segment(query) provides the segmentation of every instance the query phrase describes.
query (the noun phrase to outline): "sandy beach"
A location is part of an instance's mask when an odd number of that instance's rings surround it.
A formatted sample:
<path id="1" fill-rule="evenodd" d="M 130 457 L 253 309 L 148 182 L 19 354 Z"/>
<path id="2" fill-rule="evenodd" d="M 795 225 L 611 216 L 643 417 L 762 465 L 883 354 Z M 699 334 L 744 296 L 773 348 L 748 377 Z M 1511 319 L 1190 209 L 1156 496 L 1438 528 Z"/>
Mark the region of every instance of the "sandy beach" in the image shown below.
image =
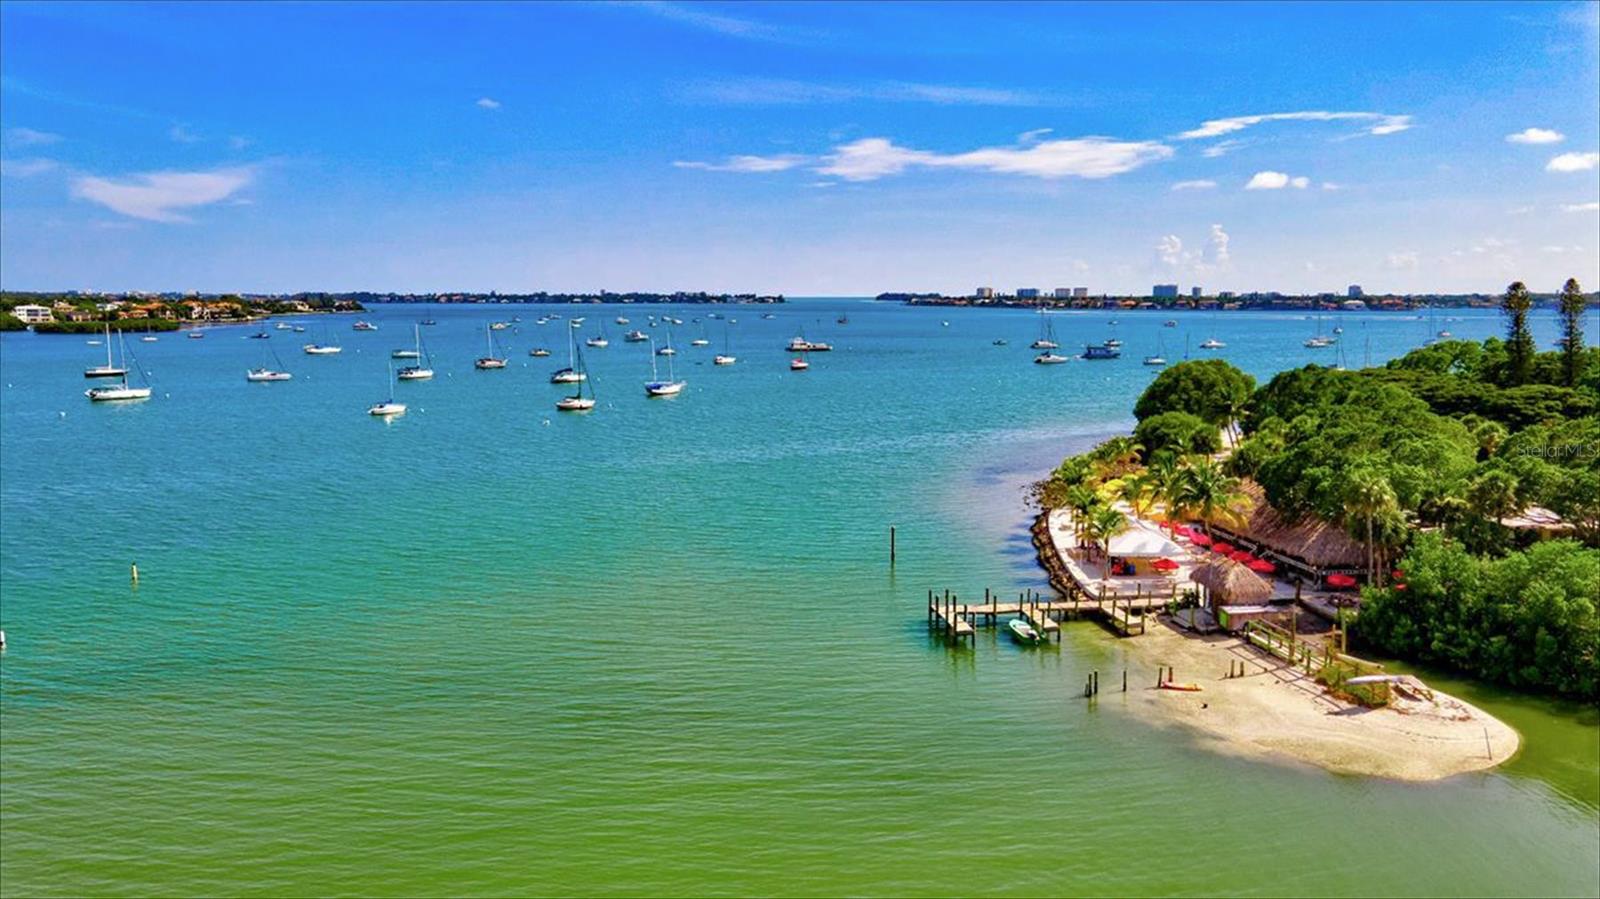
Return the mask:
<path id="1" fill-rule="evenodd" d="M 1135 656 L 1147 664 L 1147 672 L 1131 673 L 1127 707 L 1135 714 L 1159 725 L 1180 727 L 1194 733 L 1206 748 L 1229 754 L 1300 761 L 1335 772 L 1423 782 L 1494 767 L 1515 755 L 1521 739 L 1514 729 L 1470 704 L 1433 690 L 1433 700 L 1399 701 L 1385 709 L 1368 709 L 1336 700 L 1312 679 L 1230 636 L 1195 637 L 1181 634 L 1166 626 L 1157 626 L 1129 642 Z M 1203 690 L 1192 693 L 1155 689 L 1156 671 L 1160 665 L 1173 666 L 1176 681 L 1199 684 Z M 1246 677 L 1226 678 L 1231 662 L 1245 662 Z"/>

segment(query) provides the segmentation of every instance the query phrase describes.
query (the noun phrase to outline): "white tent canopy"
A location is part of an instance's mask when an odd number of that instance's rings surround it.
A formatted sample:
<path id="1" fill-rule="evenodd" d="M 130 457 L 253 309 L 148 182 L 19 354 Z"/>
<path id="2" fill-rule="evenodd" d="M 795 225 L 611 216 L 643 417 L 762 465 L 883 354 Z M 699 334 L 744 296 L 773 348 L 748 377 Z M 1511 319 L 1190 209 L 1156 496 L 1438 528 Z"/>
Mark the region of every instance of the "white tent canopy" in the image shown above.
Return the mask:
<path id="1" fill-rule="evenodd" d="M 1134 527 L 1112 538 L 1109 544 L 1109 555 L 1128 558 L 1148 558 L 1162 557 L 1175 558 L 1183 555 L 1182 548 L 1157 532 L 1139 527 Z"/>

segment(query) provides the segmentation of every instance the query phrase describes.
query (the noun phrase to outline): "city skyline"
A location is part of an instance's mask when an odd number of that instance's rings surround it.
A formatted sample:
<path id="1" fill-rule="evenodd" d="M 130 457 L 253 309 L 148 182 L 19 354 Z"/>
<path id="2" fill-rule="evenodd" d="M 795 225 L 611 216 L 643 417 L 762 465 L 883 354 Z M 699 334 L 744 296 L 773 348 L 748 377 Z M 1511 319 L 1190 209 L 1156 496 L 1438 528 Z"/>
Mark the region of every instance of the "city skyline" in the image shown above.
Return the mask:
<path id="1" fill-rule="evenodd" d="M 1203 284 L 1208 292 L 1342 293 L 1353 282 L 1373 293 L 1493 293 L 1515 279 L 1548 293 L 1569 277 L 1600 283 L 1600 36 L 1594 4 L 1250 7 L 1246 19 L 1203 4 L 1154 7 L 715 4 L 217 7 L 7 4 L 0 8 L 0 286 L 17 290 L 715 291 L 829 295 L 1091 285 L 1091 292 L 1139 295 L 1156 283 Z"/>

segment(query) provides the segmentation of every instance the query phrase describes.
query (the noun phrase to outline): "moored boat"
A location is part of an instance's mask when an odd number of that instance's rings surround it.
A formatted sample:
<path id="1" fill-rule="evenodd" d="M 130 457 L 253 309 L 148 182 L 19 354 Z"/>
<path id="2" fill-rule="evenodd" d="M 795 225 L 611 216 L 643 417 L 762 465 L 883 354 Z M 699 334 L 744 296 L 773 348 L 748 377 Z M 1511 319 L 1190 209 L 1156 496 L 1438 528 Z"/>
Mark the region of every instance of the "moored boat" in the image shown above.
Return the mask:
<path id="1" fill-rule="evenodd" d="M 1007 628 L 1012 638 L 1017 642 L 1024 645 L 1037 645 L 1042 642 L 1039 633 L 1023 618 L 1014 618 L 1007 622 Z"/>

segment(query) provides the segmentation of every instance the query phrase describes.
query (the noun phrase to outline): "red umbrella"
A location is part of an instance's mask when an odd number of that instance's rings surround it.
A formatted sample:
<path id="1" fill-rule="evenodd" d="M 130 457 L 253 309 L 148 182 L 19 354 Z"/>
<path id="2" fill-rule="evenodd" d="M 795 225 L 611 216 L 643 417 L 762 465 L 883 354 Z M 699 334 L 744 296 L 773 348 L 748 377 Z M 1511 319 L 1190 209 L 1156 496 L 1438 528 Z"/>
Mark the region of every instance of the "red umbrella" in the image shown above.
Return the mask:
<path id="1" fill-rule="evenodd" d="M 1218 541 L 1212 544 L 1212 550 L 1217 553 L 1226 555 L 1233 552 L 1236 548 L 1225 542 Z"/>
<path id="2" fill-rule="evenodd" d="M 1207 546 L 1212 542 L 1211 538 L 1203 533 L 1204 532 L 1191 531 L 1190 535 L 1192 543 L 1199 546 Z"/>
<path id="3" fill-rule="evenodd" d="M 1175 571 L 1180 567 L 1178 563 L 1171 559 L 1162 557 L 1155 560 L 1152 564 L 1152 568 L 1158 571 L 1167 572 Z"/>
<path id="4" fill-rule="evenodd" d="M 1395 580 L 1404 580 L 1404 574 L 1403 570 L 1397 568 L 1391 572 L 1392 576 Z"/>
<path id="5" fill-rule="evenodd" d="M 1355 578 L 1349 575 L 1341 573 L 1336 573 L 1327 577 L 1326 584 L 1335 589 L 1346 589 L 1355 587 L 1357 582 Z"/>
<path id="6" fill-rule="evenodd" d="M 1228 555 L 1233 561 L 1247 564 L 1257 558 L 1247 551 L 1239 548 Z"/>
<path id="7" fill-rule="evenodd" d="M 1274 564 L 1268 561 L 1261 559 L 1257 559 L 1247 564 L 1252 571 L 1264 574 L 1270 574 L 1275 572 L 1276 568 Z"/>

